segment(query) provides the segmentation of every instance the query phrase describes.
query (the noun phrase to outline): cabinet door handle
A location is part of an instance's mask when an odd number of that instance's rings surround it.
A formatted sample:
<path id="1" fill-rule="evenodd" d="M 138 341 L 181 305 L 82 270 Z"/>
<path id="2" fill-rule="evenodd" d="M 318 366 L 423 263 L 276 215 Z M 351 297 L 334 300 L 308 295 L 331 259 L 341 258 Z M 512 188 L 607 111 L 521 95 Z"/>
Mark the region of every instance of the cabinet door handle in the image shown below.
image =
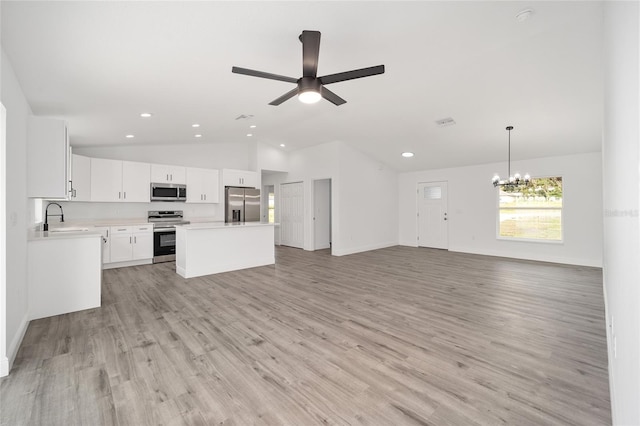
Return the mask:
<path id="1" fill-rule="evenodd" d="M 72 189 L 72 198 L 76 198 L 77 196 L 76 189 Z"/>
<path id="2" fill-rule="evenodd" d="M 206 194 L 204 194 L 204 199 L 206 202 Z"/>
<path id="3" fill-rule="evenodd" d="M 136 236 L 132 237 L 134 238 L 134 243 L 137 244 L 137 237 Z"/>
<path id="4" fill-rule="evenodd" d="M 126 199 L 126 192 L 123 192 L 124 195 L 123 196 L 124 199 Z"/>
<path id="5" fill-rule="evenodd" d="M 130 235 L 130 244 L 132 244 L 132 238 Z"/>
<path id="6" fill-rule="evenodd" d="M 121 199 L 121 192 L 118 192 L 118 198 Z"/>
<path id="7" fill-rule="evenodd" d="M 171 173 L 170 176 L 170 180 L 173 181 L 173 177 Z"/>
<path id="8" fill-rule="evenodd" d="M 107 228 L 106 232 L 106 236 L 108 239 L 109 235 L 109 231 Z"/>
<path id="9" fill-rule="evenodd" d="M 169 174 L 166 174 L 166 180 L 169 181 Z"/>

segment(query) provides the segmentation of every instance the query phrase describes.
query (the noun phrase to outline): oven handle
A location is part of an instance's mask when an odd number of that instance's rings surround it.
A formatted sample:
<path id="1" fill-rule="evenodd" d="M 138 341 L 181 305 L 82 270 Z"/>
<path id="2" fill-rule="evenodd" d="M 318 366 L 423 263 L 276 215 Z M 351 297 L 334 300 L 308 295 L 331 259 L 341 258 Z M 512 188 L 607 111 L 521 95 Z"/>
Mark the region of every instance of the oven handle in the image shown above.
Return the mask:
<path id="1" fill-rule="evenodd" d="M 167 227 L 165 228 L 154 228 L 153 231 L 154 233 L 159 232 L 175 233 L 175 227 Z"/>

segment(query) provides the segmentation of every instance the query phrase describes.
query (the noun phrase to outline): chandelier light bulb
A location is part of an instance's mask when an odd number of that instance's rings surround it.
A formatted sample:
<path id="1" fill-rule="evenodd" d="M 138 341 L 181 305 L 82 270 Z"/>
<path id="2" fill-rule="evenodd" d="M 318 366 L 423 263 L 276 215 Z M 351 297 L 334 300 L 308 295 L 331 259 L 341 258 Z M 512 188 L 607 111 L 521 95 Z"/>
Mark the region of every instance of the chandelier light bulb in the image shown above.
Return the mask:
<path id="1" fill-rule="evenodd" d="M 498 174 L 495 174 L 492 179 L 492 182 L 495 183 L 499 182 L 500 180 L 500 178 Z"/>
<path id="2" fill-rule="evenodd" d="M 526 183 L 530 182 L 531 178 L 529 174 L 525 174 L 524 179 Z"/>

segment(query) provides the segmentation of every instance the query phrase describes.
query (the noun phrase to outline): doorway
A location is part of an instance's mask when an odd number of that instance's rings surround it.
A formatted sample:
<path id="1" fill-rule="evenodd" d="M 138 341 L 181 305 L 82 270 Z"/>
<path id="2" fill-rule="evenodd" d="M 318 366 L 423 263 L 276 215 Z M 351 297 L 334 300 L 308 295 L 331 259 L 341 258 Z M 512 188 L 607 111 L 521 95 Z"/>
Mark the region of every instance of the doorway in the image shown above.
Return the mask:
<path id="1" fill-rule="evenodd" d="M 314 234 L 314 250 L 318 250 L 331 248 L 331 179 L 321 179 L 319 180 L 314 180 L 314 208 L 313 212 Z"/>
<path id="2" fill-rule="evenodd" d="M 447 182 L 418 183 L 418 246 L 443 249 L 448 249 L 448 228 L 447 205 Z"/>
<path id="3" fill-rule="evenodd" d="M 280 184 L 280 211 L 281 245 L 284 245 L 297 248 L 304 248 L 304 187 L 303 182 L 297 182 L 293 183 Z"/>

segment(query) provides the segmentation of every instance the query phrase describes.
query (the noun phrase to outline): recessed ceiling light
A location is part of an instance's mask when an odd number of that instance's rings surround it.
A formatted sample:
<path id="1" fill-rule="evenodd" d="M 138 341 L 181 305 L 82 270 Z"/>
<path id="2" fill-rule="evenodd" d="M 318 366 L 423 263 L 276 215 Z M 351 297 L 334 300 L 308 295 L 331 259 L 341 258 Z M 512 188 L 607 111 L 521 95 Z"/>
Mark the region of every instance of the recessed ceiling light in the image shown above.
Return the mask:
<path id="1" fill-rule="evenodd" d="M 203 136 L 200 134 L 195 134 L 194 137 L 199 138 Z"/>
<path id="2" fill-rule="evenodd" d="M 200 127 L 200 124 L 194 123 L 196 124 L 192 124 L 192 127 L 195 128 Z"/>
<path id="3" fill-rule="evenodd" d="M 280 147 L 285 147 L 285 145 L 286 144 L 282 143 L 281 142 Z"/>
<path id="4" fill-rule="evenodd" d="M 132 134 L 128 134 L 124 137 L 129 138 L 134 138 L 134 135 Z"/>
<path id="5" fill-rule="evenodd" d="M 254 125 L 250 125 L 250 128 L 255 128 L 258 126 Z"/>
<path id="6" fill-rule="evenodd" d="M 152 116 L 152 113 L 145 112 L 147 113 L 142 113 L 141 112 L 140 117 L 144 118 L 148 118 Z"/>
<path id="7" fill-rule="evenodd" d="M 250 133 L 249 134 L 248 132 L 247 137 L 251 137 L 254 135 Z"/>
<path id="8" fill-rule="evenodd" d="M 406 158 L 410 158 L 414 156 L 414 153 L 410 152 L 403 152 L 401 155 Z"/>

